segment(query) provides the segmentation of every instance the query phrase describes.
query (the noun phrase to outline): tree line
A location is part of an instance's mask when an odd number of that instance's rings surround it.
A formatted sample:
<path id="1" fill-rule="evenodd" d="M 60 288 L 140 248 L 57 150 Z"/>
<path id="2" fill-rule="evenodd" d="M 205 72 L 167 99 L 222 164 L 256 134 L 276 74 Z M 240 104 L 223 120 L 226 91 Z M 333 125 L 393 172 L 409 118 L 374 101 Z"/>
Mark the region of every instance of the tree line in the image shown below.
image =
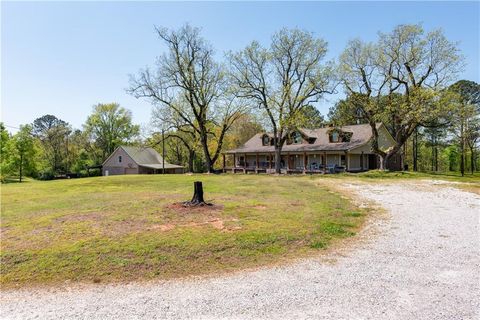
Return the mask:
<path id="1" fill-rule="evenodd" d="M 380 33 L 375 41 L 350 40 L 336 61 L 326 61 L 327 43 L 321 38 L 305 30 L 284 28 L 273 34 L 268 45 L 253 41 L 241 50 L 228 52 L 220 60 L 211 44 L 202 37 L 200 29 L 187 24 L 177 29 L 155 28 L 158 38 L 167 48 L 157 59 L 154 65 L 131 75 L 128 93 L 139 99 L 145 99 L 153 105 L 152 118 L 153 133 L 144 138 L 139 137 L 140 128 L 131 123 L 131 113 L 115 104 L 97 105 L 82 130 L 73 130 L 68 123 L 48 115 L 22 127 L 16 135 L 10 137 L 2 127 L 2 174 L 17 171 L 20 162 L 23 175 L 57 174 L 61 172 L 82 172 L 83 168 L 98 166 L 118 145 L 127 143 L 151 146 L 160 150 L 165 145 L 167 161 L 186 166 L 190 172 L 212 172 L 217 168 L 222 151 L 239 146 L 256 133 L 262 131 L 272 132 L 276 157 L 275 170 L 280 173 L 280 153 L 288 137 L 298 128 L 313 128 L 326 125 L 369 124 L 372 131 L 372 150 L 380 157 L 382 170 L 393 155 L 401 152 L 404 164 L 414 170 L 435 171 L 461 170 L 462 174 L 468 169 L 472 172 L 478 169 L 479 104 L 479 84 L 464 80 L 455 82 L 464 65 L 464 60 L 456 43 L 447 39 L 441 30 L 425 31 L 421 25 L 400 25 L 387 33 Z M 326 121 L 315 107 L 318 101 L 341 90 L 345 93 L 346 98 L 339 101 L 330 110 Z M 397 143 L 386 151 L 378 145 L 377 122 L 384 122 Z"/>
<path id="2" fill-rule="evenodd" d="M 114 102 L 109 104 L 97 104 L 81 129 L 73 129 L 71 125 L 53 115 L 45 115 L 36 119 L 30 124 L 22 125 L 14 135 L 9 134 L 4 124 L 0 123 L 1 143 L 1 154 L 0 165 L 2 181 L 6 181 L 10 177 L 17 177 L 21 181 L 24 176 L 47 180 L 70 174 L 81 176 L 87 175 L 91 168 L 93 174 L 99 174 L 98 167 L 113 151 L 118 145 L 126 143 L 140 143 L 139 132 L 140 126 L 132 124 L 132 113 Z"/>

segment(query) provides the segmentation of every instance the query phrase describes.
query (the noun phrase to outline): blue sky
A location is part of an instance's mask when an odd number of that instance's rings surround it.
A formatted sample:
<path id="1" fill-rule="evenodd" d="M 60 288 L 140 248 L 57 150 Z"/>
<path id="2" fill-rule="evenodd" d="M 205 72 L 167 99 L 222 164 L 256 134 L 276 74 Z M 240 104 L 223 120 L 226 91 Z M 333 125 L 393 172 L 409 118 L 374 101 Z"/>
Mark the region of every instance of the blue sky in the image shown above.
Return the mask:
<path id="1" fill-rule="evenodd" d="M 254 39 L 268 45 L 271 34 L 282 27 L 299 27 L 313 32 L 326 40 L 329 44 L 328 58 L 337 58 L 349 39 L 359 37 L 365 40 L 375 40 L 379 31 L 388 32 L 397 24 L 422 23 L 426 31 L 441 27 L 449 39 L 459 42 L 459 47 L 466 58 L 467 66 L 461 78 L 479 82 L 479 28 L 480 2 L 203 2 L 34 2 L 1 2 L 1 91 L 2 121 L 8 125 L 16 127 L 45 114 L 53 114 L 80 129 L 95 103 L 117 102 L 131 110 L 136 123 L 145 124 L 150 120 L 151 107 L 147 102 L 130 97 L 125 91 L 128 86 L 128 75 L 136 73 L 139 69 L 153 64 L 155 60 L 165 49 L 154 34 L 154 25 L 176 28 L 187 22 L 202 28 L 204 37 L 210 41 L 216 49 L 219 59 L 223 59 L 224 52 L 243 48 Z M 318 106 L 322 114 L 327 114 L 329 106 L 334 104 L 338 96 L 329 97 Z"/>

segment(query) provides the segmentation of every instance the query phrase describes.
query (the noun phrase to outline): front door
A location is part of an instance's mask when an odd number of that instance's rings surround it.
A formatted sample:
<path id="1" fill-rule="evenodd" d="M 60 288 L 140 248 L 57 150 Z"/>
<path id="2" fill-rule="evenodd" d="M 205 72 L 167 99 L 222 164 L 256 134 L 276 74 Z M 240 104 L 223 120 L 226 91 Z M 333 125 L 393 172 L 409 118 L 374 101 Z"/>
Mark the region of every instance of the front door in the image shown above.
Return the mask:
<path id="1" fill-rule="evenodd" d="M 289 155 L 288 158 L 288 168 L 290 169 L 294 169 L 295 165 L 295 156 L 291 155 Z"/>
<path id="2" fill-rule="evenodd" d="M 374 154 L 369 154 L 368 157 L 368 169 L 372 170 L 373 169 L 377 169 L 378 167 L 378 156 Z"/>

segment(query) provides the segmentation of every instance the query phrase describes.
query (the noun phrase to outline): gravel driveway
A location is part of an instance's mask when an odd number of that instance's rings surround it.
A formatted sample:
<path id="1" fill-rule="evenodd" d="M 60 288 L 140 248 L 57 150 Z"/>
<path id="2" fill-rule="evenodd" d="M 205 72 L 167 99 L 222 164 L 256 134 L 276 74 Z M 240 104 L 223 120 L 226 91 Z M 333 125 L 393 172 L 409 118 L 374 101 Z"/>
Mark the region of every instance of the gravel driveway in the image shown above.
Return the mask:
<path id="1" fill-rule="evenodd" d="M 354 248 L 337 250 L 317 258 L 308 259 L 286 266 L 249 271 L 221 277 L 143 284 L 90 286 L 86 288 L 6 292 L 2 294 L 1 315 L 3 319 L 170 319 L 348 319 L 479 319 L 480 305 L 479 283 L 480 265 L 479 235 L 480 197 L 445 185 L 419 181 L 413 182 L 363 186 L 349 185 L 359 196 L 376 202 L 388 210 L 384 218 L 374 219 L 360 236 Z"/>

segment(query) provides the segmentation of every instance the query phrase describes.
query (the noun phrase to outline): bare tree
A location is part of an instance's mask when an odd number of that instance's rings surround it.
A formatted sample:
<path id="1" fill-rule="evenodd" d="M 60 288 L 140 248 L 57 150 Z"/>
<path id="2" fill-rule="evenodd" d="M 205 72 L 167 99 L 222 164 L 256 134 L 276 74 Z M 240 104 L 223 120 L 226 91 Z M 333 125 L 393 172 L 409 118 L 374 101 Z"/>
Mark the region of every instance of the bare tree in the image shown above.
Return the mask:
<path id="1" fill-rule="evenodd" d="M 187 125 L 198 135 L 204 155 L 208 172 L 212 172 L 216 161 L 220 154 L 224 137 L 233 122 L 237 119 L 239 109 L 243 107 L 228 95 L 228 85 L 223 67 L 214 60 L 214 52 L 211 46 L 201 37 L 199 29 L 186 25 L 177 30 L 169 30 L 165 28 L 156 28 L 157 35 L 167 46 L 168 52 L 159 57 L 154 71 L 147 69 L 142 71 L 135 77 L 131 76 L 131 85 L 128 91 L 137 98 L 147 98 L 156 106 L 170 109 Z M 219 132 L 211 130 L 215 127 L 220 127 Z M 213 139 L 215 143 L 211 143 Z"/>
<path id="2" fill-rule="evenodd" d="M 178 112 L 170 108 L 158 107 L 157 105 L 152 112 L 152 124 L 158 129 L 167 131 L 167 134 L 163 138 L 167 140 L 175 140 L 183 145 L 187 152 L 188 156 L 188 172 L 194 172 L 194 160 L 200 143 L 198 132 L 191 127 L 184 119 L 187 115 L 191 118 L 191 122 L 195 122 L 193 115 L 188 114 L 188 108 L 182 113 L 181 117 Z M 155 141 L 154 145 L 158 144 L 162 141 Z M 177 109 L 182 109 L 182 107 L 178 105 Z"/>
<path id="3" fill-rule="evenodd" d="M 397 153 L 418 126 L 423 125 L 447 112 L 450 97 L 442 91 L 454 78 L 461 69 L 462 65 L 462 58 L 455 43 L 449 41 L 440 30 L 426 33 L 420 25 L 399 25 L 391 33 L 379 35 L 377 43 L 365 43 L 358 39 L 350 41 L 340 58 L 339 72 L 340 76 L 348 94 L 360 109 L 370 125 L 373 133 L 372 150 L 381 157 L 381 168 L 385 169 L 389 158 Z M 379 146 L 376 122 L 382 119 L 385 114 L 389 114 L 392 118 L 392 130 L 397 143 L 392 148 L 385 150 Z M 388 103 L 384 103 L 383 97 L 388 98 Z"/>
<path id="4" fill-rule="evenodd" d="M 322 62 L 327 51 L 327 43 L 319 38 L 315 38 L 311 33 L 297 29 L 283 29 L 272 36 L 270 48 L 263 48 L 256 40 L 240 52 L 230 54 L 231 70 L 231 75 L 237 91 L 237 95 L 250 101 L 262 111 L 268 119 L 269 127 L 273 130 L 275 153 L 275 173 L 280 173 L 282 147 L 291 132 L 300 126 L 305 118 L 303 111 L 307 106 L 316 102 L 326 93 L 330 93 L 334 90 L 331 85 L 331 69 Z"/>

